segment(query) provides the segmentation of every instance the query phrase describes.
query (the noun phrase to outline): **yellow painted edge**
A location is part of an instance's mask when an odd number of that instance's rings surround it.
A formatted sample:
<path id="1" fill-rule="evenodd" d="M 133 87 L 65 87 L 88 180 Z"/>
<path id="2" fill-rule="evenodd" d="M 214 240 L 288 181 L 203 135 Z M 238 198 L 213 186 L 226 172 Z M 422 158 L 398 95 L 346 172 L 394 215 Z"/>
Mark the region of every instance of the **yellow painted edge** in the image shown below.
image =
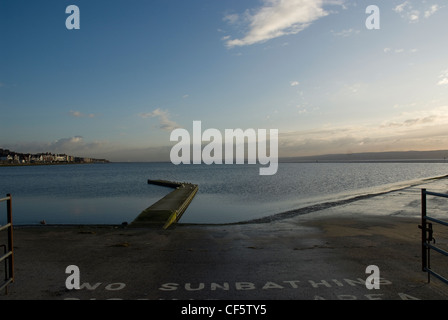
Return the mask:
<path id="1" fill-rule="evenodd" d="M 175 210 L 170 216 L 166 222 L 163 228 L 166 229 L 173 223 L 176 221 L 177 217 L 177 210 Z"/>

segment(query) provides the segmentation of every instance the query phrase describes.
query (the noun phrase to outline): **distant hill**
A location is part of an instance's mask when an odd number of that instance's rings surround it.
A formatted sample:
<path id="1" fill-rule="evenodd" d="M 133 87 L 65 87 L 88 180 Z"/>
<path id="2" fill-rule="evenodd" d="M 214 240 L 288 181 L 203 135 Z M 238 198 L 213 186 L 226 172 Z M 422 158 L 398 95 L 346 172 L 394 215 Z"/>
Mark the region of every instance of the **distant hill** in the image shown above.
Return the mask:
<path id="1" fill-rule="evenodd" d="M 403 152 L 399 151 L 393 152 L 373 152 L 363 153 L 341 154 L 333 154 L 299 157 L 288 157 L 279 159 L 280 162 L 370 162 L 424 162 L 448 162 L 448 150 L 437 150 L 435 151 L 407 151 Z"/>

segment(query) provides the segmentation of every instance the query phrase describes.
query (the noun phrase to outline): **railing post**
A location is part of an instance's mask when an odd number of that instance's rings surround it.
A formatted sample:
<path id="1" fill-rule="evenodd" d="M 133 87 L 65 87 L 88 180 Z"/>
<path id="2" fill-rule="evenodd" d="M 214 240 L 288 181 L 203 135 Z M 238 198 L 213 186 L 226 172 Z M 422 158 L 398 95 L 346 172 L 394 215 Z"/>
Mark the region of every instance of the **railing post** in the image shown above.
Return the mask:
<path id="1" fill-rule="evenodd" d="M 426 272 L 427 264 L 427 257 L 426 238 L 426 230 L 427 226 L 426 225 L 426 213 L 427 215 L 426 208 L 426 189 L 422 189 L 421 192 L 421 226 L 422 231 L 421 235 L 422 255 L 422 271 Z"/>
<path id="2" fill-rule="evenodd" d="M 443 226 L 448 227 L 448 222 L 427 215 L 427 196 L 430 195 L 432 196 L 448 198 L 448 194 L 445 194 L 433 192 L 429 192 L 425 189 L 421 189 L 422 193 L 421 199 L 422 203 L 422 214 L 421 221 L 422 225 L 418 227 L 422 229 L 421 241 L 422 243 L 422 268 L 424 272 L 427 272 L 429 284 L 431 274 L 448 285 L 448 279 L 441 275 L 431 269 L 431 249 L 444 256 L 448 256 L 448 251 L 445 250 L 439 247 L 435 246 L 435 240 L 433 236 L 433 226 L 432 222 L 439 224 Z M 429 223 L 426 221 L 432 221 Z"/>
<path id="3" fill-rule="evenodd" d="M 11 194 L 7 194 L 8 199 L 7 202 L 7 223 L 11 224 L 10 225 L 8 229 L 8 251 L 12 253 L 11 254 L 8 259 L 9 263 L 9 273 L 10 277 L 14 282 L 14 264 L 13 243 L 13 231 L 12 210 L 12 198 Z"/>

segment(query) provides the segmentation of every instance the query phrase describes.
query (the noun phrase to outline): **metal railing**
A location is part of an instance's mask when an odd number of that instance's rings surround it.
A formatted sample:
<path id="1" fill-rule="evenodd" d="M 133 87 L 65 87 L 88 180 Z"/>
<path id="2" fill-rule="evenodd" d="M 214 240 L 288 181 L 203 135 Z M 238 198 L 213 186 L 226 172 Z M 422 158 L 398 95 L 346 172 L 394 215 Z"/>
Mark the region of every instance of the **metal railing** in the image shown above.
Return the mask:
<path id="1" fill-rule="evenodd" d="M 7 201 L 7 223 L 0 227 L 0 232 L 6 230 L 7 232 L 7 244 L 0 245 L 0 247 L 4 248 L 2 257 L 0 255 L 0 262 L 5 260 L 5 277 L 4 282 L 0 284 L 0 290 L 5 289 L 5 293 L 8 294 L 8 285 L 14 282 L 14 263 L 13 240 L 13 234 L 12 211 L 12 197 L 9 193 L 5 198 L 0 198 L 0 202 Z"/>
<path id="2" fill-rule="evenodd" d="M 421 236 L 422 248 L 422 271 L 427 272 L 428 274 L 428 284 L 430 281 L 431 274 L 448 285 L 448 279 L 436 272 L 431 269 L 430 258 L 430 251 L 431 249 L 445 256 L 448 256 L 448 252 L 447 251 L 435 246 L 436 241 L 433 236 L 433 226 L 432 222 L 439 224 L 443 226 L 448 227 L 448 222 L 437 219 L 433 217 L 427 215 L 427 195 L 432 195 L 432 196 L 448 198 L 448 194 L 444 194 L 440 193 L 430 192 L 425 189 L 421 189 L 421 196 L 422 198 L 421 203 L 422 210 L 421 219 L 421 225 L 417 226 L 422 230 Z"/>

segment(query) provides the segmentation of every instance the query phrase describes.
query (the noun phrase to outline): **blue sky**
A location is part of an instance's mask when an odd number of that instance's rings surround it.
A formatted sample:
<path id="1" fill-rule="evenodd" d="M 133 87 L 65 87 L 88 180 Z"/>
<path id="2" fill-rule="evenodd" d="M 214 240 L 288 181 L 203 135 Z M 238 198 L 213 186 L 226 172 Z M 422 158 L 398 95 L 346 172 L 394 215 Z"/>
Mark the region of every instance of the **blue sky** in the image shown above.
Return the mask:
<path id="1" fill-rule="evenodd" d="M 72 1 L 58 0 L 27 1 L 0 0 L 0 147 L 22 152 L 51 152 L 93 157 L 105 157 L 114 161 L 152 161 L 169 159 L 170 132 L 179 126 L 191 132 L 193 120 L 201 120 L 203 129 L 262 128 L 279 130 L 279 156 L 302 156 L 332 153 L 448 149 L 448 10 L 447 1 L 379 0 L 369 2 L 346 0 L 152 0 Z M 380 30 L 368 30 L 365 25 L 367 7 L 372 3 L 380 8 Z M 80 30 L 68 30 L 64 24 L 68 16 L 64 11 L 71 4 L 80 8 Z"/>

